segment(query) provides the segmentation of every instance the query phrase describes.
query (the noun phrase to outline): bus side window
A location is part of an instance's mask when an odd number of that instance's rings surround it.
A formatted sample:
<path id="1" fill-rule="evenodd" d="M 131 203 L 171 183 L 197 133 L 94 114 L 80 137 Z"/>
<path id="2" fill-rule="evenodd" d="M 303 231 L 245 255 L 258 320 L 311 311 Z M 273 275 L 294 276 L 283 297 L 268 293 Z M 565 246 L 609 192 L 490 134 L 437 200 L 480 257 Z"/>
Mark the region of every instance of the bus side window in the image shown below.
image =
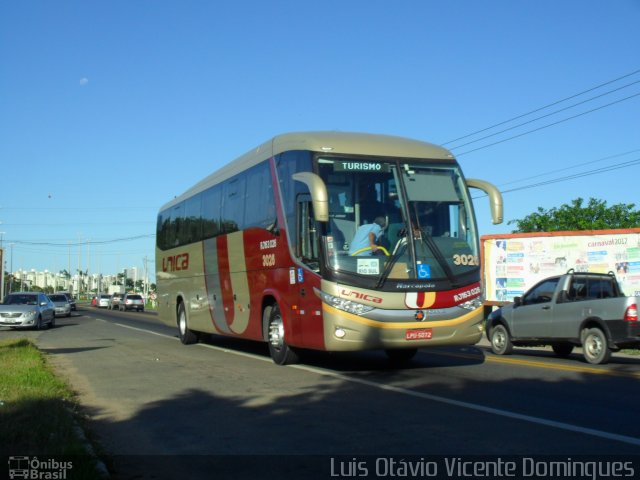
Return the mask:
<path id="1" fill-rule="evenodd" d="M 203 192 L 202 201 L 202 211 L 201 215 L 202 219 L 202 235 L 204 239 L 216 237 L 221 232 L 220 219 L 220 207 L 222 200 L 222 189 L 221 185 L 216 185 L 209 188 Z"/>
<path id="2" fill-rule="evenodd" d="M 252 168 L 247 172 L 245 209 L 244 214 L 244 228 L 257 227 L 267 229 L 274 226 L 276 221 L 275 201 L 272 188 L 271 175 L 268 162 L 264 162 Z"/>
<path id="3" fill-rule="evenodd" d="M 224 183 L 223 188 L 221 226 L 224 233 L 232 233 L 242 229 L 244 220 L 245 185 L 246 181 L 244 176 L 236 175 Z"/>
<path id="4" fill-rule="evenodd" d="M 310 267 L 314 271 L 319 271 L 319 266 L 317 226 L 314 218 L 312 205 L 310 195 L 304 194 L 298 196 L 297 207 L 297 220 L 298 248 L 297 254 L 301 261 Z"/>

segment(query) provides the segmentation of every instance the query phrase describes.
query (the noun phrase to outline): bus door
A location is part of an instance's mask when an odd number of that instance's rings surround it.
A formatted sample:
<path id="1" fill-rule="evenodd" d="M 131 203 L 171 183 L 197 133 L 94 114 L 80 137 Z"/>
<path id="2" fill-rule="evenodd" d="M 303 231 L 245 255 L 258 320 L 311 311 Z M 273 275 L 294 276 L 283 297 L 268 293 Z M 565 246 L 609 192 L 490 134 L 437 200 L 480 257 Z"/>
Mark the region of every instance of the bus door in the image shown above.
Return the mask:
<path id="1" fill-rule="evenodd" d="M 297 241 L 296 254 L 298 261 L 306 266 L 296 266 L 295 270 L 294 296 L 297 301 L 294 326 L 304 344 L 309 347 L 324 348 L 321 305 L 320 299 L 314 294 L 314 287 L 320 289 L 319 226 L 314 217 L 311 196 L 307 194 L 301 194 L 297 196 L 296 214 L 296 231 Z"/>

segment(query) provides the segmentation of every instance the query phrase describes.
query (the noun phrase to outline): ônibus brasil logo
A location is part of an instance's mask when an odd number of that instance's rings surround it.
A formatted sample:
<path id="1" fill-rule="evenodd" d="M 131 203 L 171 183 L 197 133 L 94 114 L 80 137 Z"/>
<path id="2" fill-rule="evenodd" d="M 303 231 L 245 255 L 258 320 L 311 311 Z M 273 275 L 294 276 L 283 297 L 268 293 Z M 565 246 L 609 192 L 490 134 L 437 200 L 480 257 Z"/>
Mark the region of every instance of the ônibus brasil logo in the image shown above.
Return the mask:
<path id="1" fill-rule="evenodd" d="M 9 479 L 27 479 L 50 480 L 63 480 L 67 479 L 67 472 L 73 468 L 71 461 L 60 461 L 53 459 L 40 460 L 38 457 L 18 456 L 10 456 L 8 461 L 9 475 Z"/>

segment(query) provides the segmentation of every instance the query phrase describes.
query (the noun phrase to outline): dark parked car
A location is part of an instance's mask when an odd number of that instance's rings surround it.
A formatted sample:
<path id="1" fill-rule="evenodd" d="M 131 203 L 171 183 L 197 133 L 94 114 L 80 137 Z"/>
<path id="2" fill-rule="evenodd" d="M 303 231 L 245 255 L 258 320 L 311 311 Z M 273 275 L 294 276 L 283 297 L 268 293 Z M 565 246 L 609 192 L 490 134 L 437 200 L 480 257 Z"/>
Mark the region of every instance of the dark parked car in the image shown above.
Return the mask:
<path id="1" fill-rule="evenodd" d="M 144 301 L 141 295 L 137 294 L 125 294 L 118 306 L 119 310 L 124 311 L 131 310 L 144 311 Z"/>
<path id="2" fill-rule="evenodd" d="M 55 307 L 55 316 L 64 316 L 69 317 L 71 314 L 71 305 L 68 300 L 67 296 L 63 294 L 53 294 L 48 297 L 53 303 Z"/>
<path id="3" fill-rule="evenodd" d="M 0 306 L 0 325 L 7 326 L 14 328 L 33 328 L 38 330 L 44 328 L 44 326 L 55 327 L 55 309 L 54 305 L 51 301 L 44 293 L 38 292 L 21 292 L 8 294 Z"/>
<path id="4" fill-rule="evenodd" d="M 72 294 L 68 292 L 56 292 L 56 294 L 62 294 L 66 296 L 69 302 L 72 311 L 76 311 L 77 309 L 76 302 Z"/>

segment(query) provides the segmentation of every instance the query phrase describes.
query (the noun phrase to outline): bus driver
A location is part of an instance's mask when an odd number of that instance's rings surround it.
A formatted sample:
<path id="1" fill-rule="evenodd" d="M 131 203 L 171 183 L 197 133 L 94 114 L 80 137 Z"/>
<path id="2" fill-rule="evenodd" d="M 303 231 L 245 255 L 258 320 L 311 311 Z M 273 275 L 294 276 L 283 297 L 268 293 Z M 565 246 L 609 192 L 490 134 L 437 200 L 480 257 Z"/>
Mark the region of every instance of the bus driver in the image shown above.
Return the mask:
<path id="1" fill-rule="evenodd" d="M 375 218 L 374 223 L 361 225 L 357 230 L 355 235 L 350 245 L 349 251 L 349 255 L 374 255 L 378 249 L 378 245 L 376 243 L 381 237 L 386 226 L 386 221 L 385 217 L 379 216 Z"/>

